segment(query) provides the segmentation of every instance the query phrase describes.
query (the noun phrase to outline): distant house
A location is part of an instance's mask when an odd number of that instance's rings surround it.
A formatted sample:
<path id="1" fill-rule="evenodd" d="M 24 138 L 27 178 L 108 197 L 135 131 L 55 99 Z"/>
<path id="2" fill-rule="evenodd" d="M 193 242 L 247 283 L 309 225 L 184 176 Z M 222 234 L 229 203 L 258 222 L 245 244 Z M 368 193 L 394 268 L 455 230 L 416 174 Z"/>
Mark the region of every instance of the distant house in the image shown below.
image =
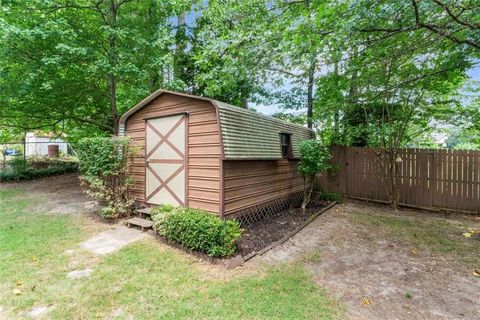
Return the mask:
<path id="1" fill-rule="evenodd" d="M 32 156 L 48 156 L 48 145 L 58 145 L 58 149 L 60 154 L 68 154 L 68 143 L 61 139 L 57 138 L 50 134 L 39 134 L 32 132 L 26 133 L 25 142 L 25 154 L 27 157 Z"/>
<path id="2" fill-rule="evenodd" d="M 303 195 L 303 179 L 297 168 L 300 156 L 299 148 L 301 141 L 315 137 L 311 129 L 274 118 L 208 98 L 163 90 L 159 90 L 148 97 L 121 117 L 119 134 L 129 136 L 140 151 L 133 161 L 133 176 L 134 180 L 133 195 L 140 206 L 154 206 L 160 204 L 169 204 L 203 209 L 225 217 L 238 217 L 261 211 L 274 211 Z"/>

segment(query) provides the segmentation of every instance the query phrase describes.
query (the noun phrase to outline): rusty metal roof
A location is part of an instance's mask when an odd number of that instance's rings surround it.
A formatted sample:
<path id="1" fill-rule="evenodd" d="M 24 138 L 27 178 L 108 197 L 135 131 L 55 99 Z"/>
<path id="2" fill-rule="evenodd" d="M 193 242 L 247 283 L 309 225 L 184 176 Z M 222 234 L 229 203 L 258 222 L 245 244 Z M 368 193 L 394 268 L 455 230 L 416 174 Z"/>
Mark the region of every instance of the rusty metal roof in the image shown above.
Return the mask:
<path id="1" fill-rule="evenodd" d="M 163 93 L 167 93 L 211 102 L 217 109 L 218 107 L 222 142 L 223 142 L 224 159 L 229 159 L 233 160 L 238 159 L 282 159 L 280 139 L 280 133 L 286 133 L 291 134 L 291 139 L 294 158 L 300 158 L 299 147 L 301 142 L 314 137 L 313 131 L 306 127 L 271 117 L 260 114 L 252 110 L 242 108 L 209 98 L 174 92 L 163 90 L 158 90 L 152 94 L 122 116 L 120 122 L 119 135 L 124 135 L 126 119 L 132 114 L 156 98 Z"/>

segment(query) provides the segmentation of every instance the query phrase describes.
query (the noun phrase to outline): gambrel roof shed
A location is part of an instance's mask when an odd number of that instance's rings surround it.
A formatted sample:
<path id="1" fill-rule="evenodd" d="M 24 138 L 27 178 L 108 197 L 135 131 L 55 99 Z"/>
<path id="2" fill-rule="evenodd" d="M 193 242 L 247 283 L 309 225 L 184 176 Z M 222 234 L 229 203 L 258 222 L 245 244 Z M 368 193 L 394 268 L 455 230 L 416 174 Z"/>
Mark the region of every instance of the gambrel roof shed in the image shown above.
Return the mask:
<path id="1" fill-rule="evenodd" d="M 153 100 L 163 94 L 170 94 L 208 101 L 218 109 L 220 125 L 224 159 L 228 160 L 241 159 L 282 159 L 279 133 L 291 133 L 293 157 L 300 158 L 299 147 L 300 143 L 304 140 L 312 138 L 314 134 L 312 130 L 306 127 L 268 116 L 249 110 L 235 106 L 216 100 L 204 97 L 196 96 L 164 90 L 157 90 L 123 115 L 120 121 L 120 135 L 123 135 L 125 131 L 125 123 L 129 116 L 145 106 Z"/>
<path id="2" fill-rule="evenodd" d="M 139 150 L 132 161 L 132 174 L 134 182 L 132 193 L 138 205 L 147 206 L 169 204 L 203 209 L 218 214 L 223 217 L 242 215 L 246 212 L 252 212 L 263 206 L 273 206 L 278 208 L 280 203 L 291 200 L 292 196 L 299 199 L 303 190 L 303 178 L 298 171 L 299 147 L 302 141 L 314 137 L 313 131 L 308 128 L 270 117 L 209 98 L 163 90 L 159 90 L 149 96 L 123 115 L 120 121 L 119 134 L 129 136 L 134 146 Z"/>

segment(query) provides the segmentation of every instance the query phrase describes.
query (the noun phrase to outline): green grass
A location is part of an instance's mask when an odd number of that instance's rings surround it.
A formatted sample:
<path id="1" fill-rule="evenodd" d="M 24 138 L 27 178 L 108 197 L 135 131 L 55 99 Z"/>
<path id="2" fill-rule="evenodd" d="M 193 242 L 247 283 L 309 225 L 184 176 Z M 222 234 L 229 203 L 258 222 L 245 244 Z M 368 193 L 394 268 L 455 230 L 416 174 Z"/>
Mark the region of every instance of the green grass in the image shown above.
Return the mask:
<path id="1" fill-rule="evenodd" d="M 92 228 L 87 224 L 91 221 L 75 215 L 51 215 L 32 212 L 36 200 L 22 200 L 23 191 L 19 189 L 0 190 L 0 303 L 6 318 L 26 318 L 26 312 L 34 306 L 49 305 L 53 306 L 47 317 L 53 319 L 82 319 L 111 318 L 113 312 L 118 313 L 120 319 L 127 319 L 130 315 L 137 319 L 176 319 L 180 318 L 253 319 L 330 319 L 340 316 L 342 307 L 325 295 L 324 291 L 316 286 L 301 265 L 282 265 L 264 270 L 260 269 L 245 275 L 235 275 L 236 271 L 227 271 L 231 274 L 227 278 L 220 273 L 217 277 L 176 251 L 158 245 L 154 239 L 137 242 L 103 258 L 95 257 L 78 249 L 78 243 L 91 236 Z M 77 280 L 67 279 L 65 274 L 72 270 L 91 266 L 94 270 L 91 277 Z M 65 249 L 76 249 L 74 257 L 64 254 Z M 14 289 L 21 290 L 21 295 L 14 295 Z M 226 272 L 218 267 L 219 273 Z M 75 267 L 69 266 L 75 260 Z"/>
<path id="2" fill-rule="evenodd" d="M 478 250 L 479 239 L 471 238 L 466 238 L 461 235 L 473 226 L 466 221 L 458 219 L 453 220 L 440 216 L 427 215 L 422 213 L 410 215 L 406 215 L 403 211 L 397 214 L 369 212 L 369 210 L 355 212 L 351 217 L 353 222 L 362 224 L 368 227 L 372 238 L 385 239 L 392 241 L 400 241 L 405 242 L 415 248 L 450 255 L 469 265 L 478 267 L 480 263 L 480 250 Z"/>

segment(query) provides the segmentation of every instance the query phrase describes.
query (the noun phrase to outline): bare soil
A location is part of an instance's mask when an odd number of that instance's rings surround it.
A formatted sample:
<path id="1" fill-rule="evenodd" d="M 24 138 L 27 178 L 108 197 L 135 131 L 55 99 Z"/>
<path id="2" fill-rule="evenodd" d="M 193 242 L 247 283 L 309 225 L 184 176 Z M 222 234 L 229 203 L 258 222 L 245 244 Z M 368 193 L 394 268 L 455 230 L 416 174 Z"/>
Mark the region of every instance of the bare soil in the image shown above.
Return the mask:
<path id="1" fill-rule="evenodd" d="M 34 209 L 39 212 L 43 211 L 52 214 L 88 214 L 92 217 L 96 217 L 99 209 L 98 203 L 87 195 L 80 184 L 78 174 L 63 174 L 65 175 L 52 176 L 26 181 L 0 183 L 0 189 L 5 188 L 16 188 L 28 191 L 27 193 L 33 199 L 42 198 L 41 203 L 36 203 Z"/>
<path id="2" fill-rule="evenodd" d="M 257 252 L 263 249 L 288 235 L 308 220 L 313 215 L 323 208 L 328 205 L 328 202 L 313 200 L 306 209 L 305 211 L 300 208 L 290 208 L 274 214 L 266 218 L 244 227 L 245 232 L 240 240 L 237 244 L 239 252 L 243 257 L 253 252 Z"/>
<path id="3" fill-rule="evenodd" d="M 280 263 L 299 263 L 304 265 L 316 283 L 345 305 L 345 319 L 480 319 L 480 278 L 473 273 L 480 268 L 480 238 L 477 233 L 469 239 L 461 235 L 470 228 L 480 230 L 480 219 L 471 216 L 457 215 L 445 215 L 409 210 L 396 212 L 385 206 L 368 204 L 361 202 L 346 202 L 325 212 L 288 241 L 249 261 L 241 268 L 230 270 L 206 262 L 199 259 L 191 258 L 202 270 L 211 271 L 211 277 L 236 277 L 254 270 L 263 270 L 262 266 Z M 53 214 L 73 214 L 93 216 L 98 212 L 94 202 L 82 191 L 76 175 L 71 174 L 17 183 L 1 183 L 0 190 L 6 186 L 27 190 L 36 199 L 43 198 L 39 210 Z M 92 234 L 109 229 L 107 225 L 91 219 Z M 432 236 L 432 226 L 438 226 L 447 241 Z M 72 268 L 84 268 L 88 263 L 84 262 L 70 266 Z M 396 224 L 397 216 L 412 223 Z M 420 232 L 406 232 L 412 229 L 421 229 L 424 225 L 426 229 Z M 264 245 L 263 241 L 251 239 L 252 243 L 259 243 L 258 247 Z M 161 249 L 167 248 L 163 243 L 155 241 Z M 269 232 L 265 231 L 264 237 L 270 237 Z M 279 216 L 276 221 L 283 221 Z"/>
<path id="4" fill-rule="evenodd" d="M 477 237 L 466 238 L 461 235 L 468 228 L 480 228 L 480 223 L 472 217 L 460 215 L 444 216 L 439 214 L 408 210 L 396 212 L 387 207 L 355 202 L 340 205 L 328 210 L 290 240 L 254 260 L 269 263 L 302 261 L 318 284 L 345 304 L 347 317 L 351 319 L 480 319 L 480 278 L 473 273 L 480 268 L 480 241 Z M 425 229 L 423 234 L 414 234 L 418 239 L 409 239 L 404 235 L 397 235 L 395 229 L 388 229 L 380 222 L 376 226 L 364 221 L 371 221 L 372 216 L 377 219 L 385 218 L 395 224 L 395 217 L 401 217 L 415 224 L 426 225 L 437 224 L 446 230 L 445 237 L 453 239 L 458 246 L 454 252 L 441 252 L 444 247 L 429 238 L 431 230 Z M 407 223 L 406 231 L 410 230 Z"/>

